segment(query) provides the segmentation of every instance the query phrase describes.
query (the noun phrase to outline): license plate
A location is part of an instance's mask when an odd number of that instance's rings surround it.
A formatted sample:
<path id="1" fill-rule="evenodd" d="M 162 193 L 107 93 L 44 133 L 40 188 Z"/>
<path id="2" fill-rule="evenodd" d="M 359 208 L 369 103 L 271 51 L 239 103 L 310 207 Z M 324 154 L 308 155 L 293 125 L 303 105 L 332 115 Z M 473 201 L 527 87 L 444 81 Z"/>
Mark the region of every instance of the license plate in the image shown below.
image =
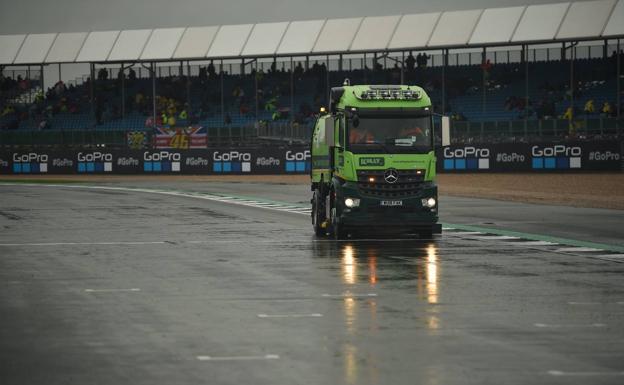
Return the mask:
<path id="1" fill-rule="evenodd" d="M 401 206 L 403 205 L 403 201 L 399 200 L 383 200 L 385 201 L 381 201 L 381 206 Z"/>

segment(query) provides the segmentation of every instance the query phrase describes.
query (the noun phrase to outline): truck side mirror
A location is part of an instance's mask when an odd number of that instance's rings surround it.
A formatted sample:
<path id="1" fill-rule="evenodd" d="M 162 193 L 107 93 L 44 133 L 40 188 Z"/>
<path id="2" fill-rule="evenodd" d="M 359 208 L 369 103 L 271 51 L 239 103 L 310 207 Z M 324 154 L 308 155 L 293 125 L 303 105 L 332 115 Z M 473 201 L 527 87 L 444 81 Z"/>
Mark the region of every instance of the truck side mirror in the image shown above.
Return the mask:
<path id="1" fill-rule="evenodd" d="M 442 116 L 441 122 L 442 134 L 442 146 L 449 146 L 450 144 L 450 118 L 447 116 Z"/>
<path id="2" fill-rule="evenodd" d="M 335 146 L 335 139 L 334 132 L 335 134 L 334 123 L 334 119 L 332 116 L 329 116 L 325 117 L 325 140 L 328 146 L 331 147 Z"/>

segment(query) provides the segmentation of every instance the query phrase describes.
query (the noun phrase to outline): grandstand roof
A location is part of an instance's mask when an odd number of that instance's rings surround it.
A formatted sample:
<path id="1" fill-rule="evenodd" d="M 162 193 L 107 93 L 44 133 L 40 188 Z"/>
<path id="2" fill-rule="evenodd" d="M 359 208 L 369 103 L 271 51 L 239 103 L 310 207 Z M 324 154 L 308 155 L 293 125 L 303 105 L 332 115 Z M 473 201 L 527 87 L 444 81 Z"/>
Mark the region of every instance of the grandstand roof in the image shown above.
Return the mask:
<path id="1" fill-rule="evenodd" d="M 624 0 L 594 0 L 502 8 L 372 17 L 215 26 L 114 31 L 99 31 L 75 33 L 15 35 L 0 35 L 0 65 L 85 62 L 116 62 L 212 59 L 330 54 L 450 48 L 458 48 L 616 38 L 624 37 Z"/>

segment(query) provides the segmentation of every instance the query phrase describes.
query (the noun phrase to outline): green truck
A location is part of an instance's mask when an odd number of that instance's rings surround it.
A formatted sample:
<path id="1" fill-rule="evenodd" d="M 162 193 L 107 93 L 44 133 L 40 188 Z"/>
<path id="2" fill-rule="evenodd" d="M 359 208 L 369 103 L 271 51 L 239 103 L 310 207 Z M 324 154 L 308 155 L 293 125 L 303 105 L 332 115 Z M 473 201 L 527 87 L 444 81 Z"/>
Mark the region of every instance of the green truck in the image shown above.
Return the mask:
<path id="1" fill-rule="evenodd" d="M 436 181 L 436 163 L 431 100 L 423 89 L 417 86 L 397 85 L 350 85 L 347 79 L 343 87 L 331 88 L 331 103 L 328 111 L 322 111 L 316 122 L 311 140 L 311 157 L 312 223 L 317 236 L 332 236 L 339 240 L 358 233 L 378 234 L 382 232 L 419 234 L 420 238 L 429 238 L 435 233 L 441 233 L 441 226 L 438 222 L 438 197 Z"/>

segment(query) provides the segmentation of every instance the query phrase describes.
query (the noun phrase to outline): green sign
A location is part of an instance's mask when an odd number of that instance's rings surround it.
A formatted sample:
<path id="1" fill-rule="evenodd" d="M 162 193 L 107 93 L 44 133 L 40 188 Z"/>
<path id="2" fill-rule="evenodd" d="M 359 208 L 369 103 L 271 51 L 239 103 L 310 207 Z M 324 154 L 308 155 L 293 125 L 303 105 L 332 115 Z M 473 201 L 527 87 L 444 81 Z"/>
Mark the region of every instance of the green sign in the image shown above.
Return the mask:
<path id="1" fill-rule="evenodd" d="M 359 159 L 359 165 L 362 166 L 383 166 L 385 165 L 385 161 L 383 157 L 363 157 Z"/>

